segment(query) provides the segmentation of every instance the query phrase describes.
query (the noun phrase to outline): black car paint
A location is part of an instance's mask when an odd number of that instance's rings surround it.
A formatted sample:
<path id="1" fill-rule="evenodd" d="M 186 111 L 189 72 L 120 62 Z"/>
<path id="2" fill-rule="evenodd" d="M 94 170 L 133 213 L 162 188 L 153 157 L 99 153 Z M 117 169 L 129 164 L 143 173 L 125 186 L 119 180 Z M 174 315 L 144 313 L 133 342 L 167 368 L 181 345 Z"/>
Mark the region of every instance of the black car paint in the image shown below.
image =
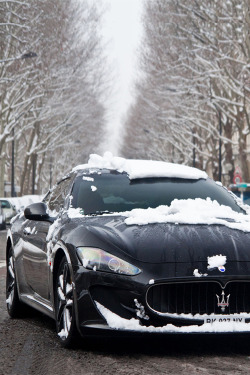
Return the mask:
<path id="1" fill-rule="evenodd" d="M 122 317 L 128 319 L 137 317 L 136 300 L 144 306 L 149 320 L 141 318 L 142 324 L 146 325 L 151 324 L 158 326 L 171 322 L 179 325 L 188 323 L 184 318 L 162 317 L 158 316 L 147 306 L 146 295 L 153 278 L 155 284 L 173 281 L 195 281 L 194 270 L 208 274 L 206 280 L 217 280 L 223 287 L 228 281 L 240 279 L 250 280 L 250 250 L 248 245 L 250 240 L 250 234 L 224 226 L 212 225 L 151 224 L 145 226 L 125 225 L 123 216 L 115 215 L 89 216 L 70 219 L 64 211 L 60 216 L 60 224 L 56 233 L 51 239 L 47 238 L 48 232 L 53 220 L 28 220 L 23 216 L 18 218 L 13 222 L 8 242 L 13 245 L 20 296 L 27 303 L 54 318 L 54 294 L 53 285 L 54 269 L 50 266 L 48 256 L 48 242 L 52 241 L 59 251 L 63 250 L 70 259 L 72 267 L 74 280 L 76 301 L 76 310 L 79 330 L 83 333 L 89 328 L 103 328 L 108 329 L 106 322 L 95 306 L 95 301 L 99 302 L 112 311 Z M 133 276 L 128 276 L 91 270 L 87 270 L 82 266 L 76 250 L 79 246 L 87 246 L 96 247 L 115 255 L 143 270 L 140 274 Z M 227 256 L 226 270 L 223 274 L 217 269 L 207 270 L 207 256 L 222 254 Z M 202 323 L 196 319 L 193 319 L 191 324 Z M 28 234 L 26 228 L 31 228 Z M 27 297 L 34 296 L 35 300 Z M 56 252 L 53 255 L 55 261 Z"/>

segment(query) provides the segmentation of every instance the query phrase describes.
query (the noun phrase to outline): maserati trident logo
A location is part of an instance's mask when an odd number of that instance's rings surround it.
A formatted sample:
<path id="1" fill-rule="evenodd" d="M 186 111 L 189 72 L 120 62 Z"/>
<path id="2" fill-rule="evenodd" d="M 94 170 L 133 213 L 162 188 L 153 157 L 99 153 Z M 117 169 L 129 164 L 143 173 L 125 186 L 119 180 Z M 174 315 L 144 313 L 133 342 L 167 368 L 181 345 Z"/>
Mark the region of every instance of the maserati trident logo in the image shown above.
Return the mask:
<path id="1" fill-rule="evenodd" d="M 220 297 L 216 294 L 218 302 L 217 305 L 219 307 L 221 307 L 221 311 L 224 312 L 226 307 L 229 307 L 229 303 L 230 293 L 229 295 L 225 297 L 225 293 L 223 289 L 221 296 L 221 300 L 220 301 Z M 226 301 L 225 299 L 226 297 Z"/>

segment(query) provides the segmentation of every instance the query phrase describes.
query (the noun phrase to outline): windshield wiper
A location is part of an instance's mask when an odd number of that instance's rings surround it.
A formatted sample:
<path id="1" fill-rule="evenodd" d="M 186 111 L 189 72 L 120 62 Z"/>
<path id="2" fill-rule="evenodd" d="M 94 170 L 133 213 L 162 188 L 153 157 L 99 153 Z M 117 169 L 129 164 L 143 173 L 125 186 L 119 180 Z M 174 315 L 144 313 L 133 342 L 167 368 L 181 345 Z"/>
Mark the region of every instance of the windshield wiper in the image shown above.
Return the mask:
<path id="1" fill-rule="evenodd" d="M 95 216 L 107 214 L 111 214 L 114 213 L 107 210 L 103 210 L 105 211 L 97 211 L 93 213 L 89 213 L 86 215 Z"/>

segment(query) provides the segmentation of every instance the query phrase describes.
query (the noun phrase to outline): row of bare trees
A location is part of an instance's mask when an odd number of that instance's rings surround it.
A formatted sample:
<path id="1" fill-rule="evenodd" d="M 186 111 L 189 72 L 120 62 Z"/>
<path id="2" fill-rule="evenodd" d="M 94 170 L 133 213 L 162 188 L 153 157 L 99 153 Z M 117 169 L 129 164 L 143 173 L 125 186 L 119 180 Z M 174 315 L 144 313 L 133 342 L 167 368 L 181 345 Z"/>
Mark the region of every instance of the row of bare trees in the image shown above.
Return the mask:
<path id="1" fill-rule="evenodd" d="M 91 150 L 95 149 L 102 135 L 105 112 L 103 103 L 104 91 L 108 87 L 105 78 L 105 61 L 99 29 L 102 12 L 91 0 L 80 1 L 74 0 L 0 0 L 0 193 L 1 197 L 4 193 L 4 184 L 9 183 L 14 176 L 16 189 L 20 186 L 20 194 L 41 193 L 63 173 L 71 168 L 74 164 L 83 162 Z"/>
<path id="2" fill-rule="evenodd" d="M 232 182 L 235 167 L 240 166 L 245 181 L 250 181 L 249 170 L 247 161 L 248 153 L 247 146 L 250 130 L 250 0 L 209 0 L 205 3 L 194 0 L 145 0 L 144 23 L 144 36 L 141 51 L 141 75 L 136 86 L 136 99 L 130 109 L 126 122 L 127 132 L 122 153 L 129 157 L 141 157 L 161 159 L 193 165 L 208 170 L 216 180 L 222 173 L 225 183 Z"/>

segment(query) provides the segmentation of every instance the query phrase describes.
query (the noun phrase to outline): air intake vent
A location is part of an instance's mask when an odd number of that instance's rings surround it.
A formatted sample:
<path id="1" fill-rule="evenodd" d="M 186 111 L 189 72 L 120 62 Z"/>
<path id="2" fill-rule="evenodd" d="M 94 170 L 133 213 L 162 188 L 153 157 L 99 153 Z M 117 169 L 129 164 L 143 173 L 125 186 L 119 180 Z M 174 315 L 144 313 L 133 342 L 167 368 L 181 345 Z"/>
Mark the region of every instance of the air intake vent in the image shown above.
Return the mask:
<path id="1" fill-rule="evenodd" d="M 246 313 L 250 313 L 250 282 L 243 282 L 233 281 L 228 283 L 224 289 L 221 286 L 218 282 L 197 282 L 175 283 L 155 285 L 149 288 L 147 295 L 147 302 L 150 308 L 159 313 L 180 314 L 214 314 L 230 314 L 246 312 Z M 230 304 L 223 309 L 221 306 L 217 306 L 223 301 L 223 290 L 224 292 L 224 300 Z"/>

